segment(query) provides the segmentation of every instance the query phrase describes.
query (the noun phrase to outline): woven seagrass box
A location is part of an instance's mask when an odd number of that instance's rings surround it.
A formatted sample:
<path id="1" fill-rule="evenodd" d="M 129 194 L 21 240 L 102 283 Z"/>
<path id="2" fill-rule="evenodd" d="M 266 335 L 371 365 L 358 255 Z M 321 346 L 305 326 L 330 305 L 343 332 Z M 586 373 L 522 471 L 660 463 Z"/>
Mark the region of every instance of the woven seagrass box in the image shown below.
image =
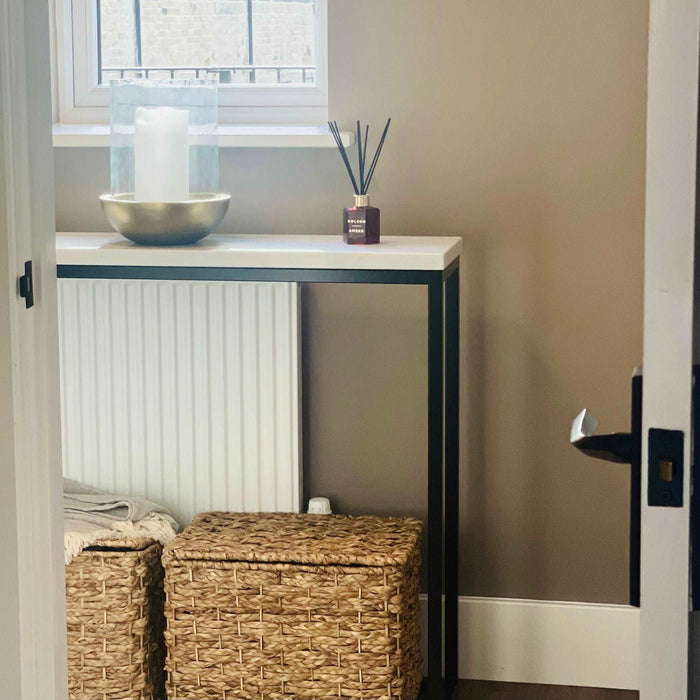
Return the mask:
<path id="1" fill-rule="evenodd" d="M 420 521 L 409 518 L 353 517 L 304 514 L 249 514 L 207 513 L 198 515 L 190 526 L 164 549 L 168 697 L 180 699 L 342 699 L 390 700 L 417 697 L 422 675 L 419 616 Z"/>
<path id="2" fill-rule="evenodd" d="M 163 571 L 161 563 L 162 546 L 150 538 L 102 540 L 99 545 L 85 550 L 66 566 L 66 594 L 69 698 L 77 700 L 125 699 L 148 700 L 164 697 L 163 586 Z"/>

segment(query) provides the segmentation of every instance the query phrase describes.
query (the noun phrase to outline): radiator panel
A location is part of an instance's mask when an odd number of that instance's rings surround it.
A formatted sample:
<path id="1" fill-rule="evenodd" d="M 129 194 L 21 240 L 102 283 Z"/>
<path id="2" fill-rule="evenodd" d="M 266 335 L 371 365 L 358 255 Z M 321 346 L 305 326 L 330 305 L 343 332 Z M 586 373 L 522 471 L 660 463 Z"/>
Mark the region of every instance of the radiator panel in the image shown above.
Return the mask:
<path id="1" fill-rule="evenodd" d="M 301 497 L 298 285 L 290 283 L 59 279 L 59 338 L 60 344 L 64 475 L 118 493 L 144 495 L 169 507 L 182 524 L 188 523 L 197 512 L 212 510 L 249 511 L 299 511 Z"/>

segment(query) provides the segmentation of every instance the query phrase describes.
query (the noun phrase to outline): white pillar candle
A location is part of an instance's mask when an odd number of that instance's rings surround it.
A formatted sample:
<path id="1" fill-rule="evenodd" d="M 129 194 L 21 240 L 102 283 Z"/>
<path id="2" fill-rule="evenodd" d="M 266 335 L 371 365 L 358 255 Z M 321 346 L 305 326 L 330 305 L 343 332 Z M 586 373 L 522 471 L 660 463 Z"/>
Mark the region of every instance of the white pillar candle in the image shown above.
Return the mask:
<path id="1" fill-rule="evenodd" d="M 189 143 L 188 136 L 189 116 L 187 110 L 177 109 L 169 107 L 138 107 L 135 113 L 135 197 L 136 201 L 157 202 L 167 202 L 184 201 L 189 199 Z"/>

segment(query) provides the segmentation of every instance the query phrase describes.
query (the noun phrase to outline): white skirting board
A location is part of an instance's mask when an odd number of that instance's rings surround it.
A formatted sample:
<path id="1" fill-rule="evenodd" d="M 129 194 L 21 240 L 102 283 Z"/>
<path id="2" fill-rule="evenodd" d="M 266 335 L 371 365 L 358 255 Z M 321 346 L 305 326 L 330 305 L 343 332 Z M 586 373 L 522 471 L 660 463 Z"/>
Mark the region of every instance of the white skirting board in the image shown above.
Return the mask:
<path id="1" fill-rule="evenodd" d="M 58 280 L 64 475 L 116 493 L 143 495 L 170 508 L 181 524 L 187 524 L 197 512 L 212 510 L 251 511 L 299 511 L 301 502 L 299 347 L 299 296 L 297 284 L 194 281 L 63 279 Z"/>
<path id="2" fill-rule="evenodd" d="M 639 608 L 621 605 L 473 597 L 459 597 L 459 677 L 480 680 L 625 689 L 639 689 Z M 424 659 L 426 648 L 427 600 L 422 596 Z"/>

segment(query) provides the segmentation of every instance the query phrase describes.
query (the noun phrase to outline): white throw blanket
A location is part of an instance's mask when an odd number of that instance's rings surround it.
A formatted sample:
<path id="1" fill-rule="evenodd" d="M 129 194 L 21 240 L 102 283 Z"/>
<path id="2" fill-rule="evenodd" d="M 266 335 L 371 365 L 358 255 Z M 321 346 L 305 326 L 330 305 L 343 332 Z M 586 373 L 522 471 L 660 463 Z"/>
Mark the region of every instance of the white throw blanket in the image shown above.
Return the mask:
<path id="1" fill-rule="evenodd" d="M 165 545 L 174 538 L 178 529 L 178 524 L 165 508 L 144 498 L 132 497 L 111 494 L 64 478 L 64 493 L 63 497 L 65 564 L 69 564 L 85 548 L 96 544 L 103 539 L 116 539 L 134 537 L 149 537 Z"/>

